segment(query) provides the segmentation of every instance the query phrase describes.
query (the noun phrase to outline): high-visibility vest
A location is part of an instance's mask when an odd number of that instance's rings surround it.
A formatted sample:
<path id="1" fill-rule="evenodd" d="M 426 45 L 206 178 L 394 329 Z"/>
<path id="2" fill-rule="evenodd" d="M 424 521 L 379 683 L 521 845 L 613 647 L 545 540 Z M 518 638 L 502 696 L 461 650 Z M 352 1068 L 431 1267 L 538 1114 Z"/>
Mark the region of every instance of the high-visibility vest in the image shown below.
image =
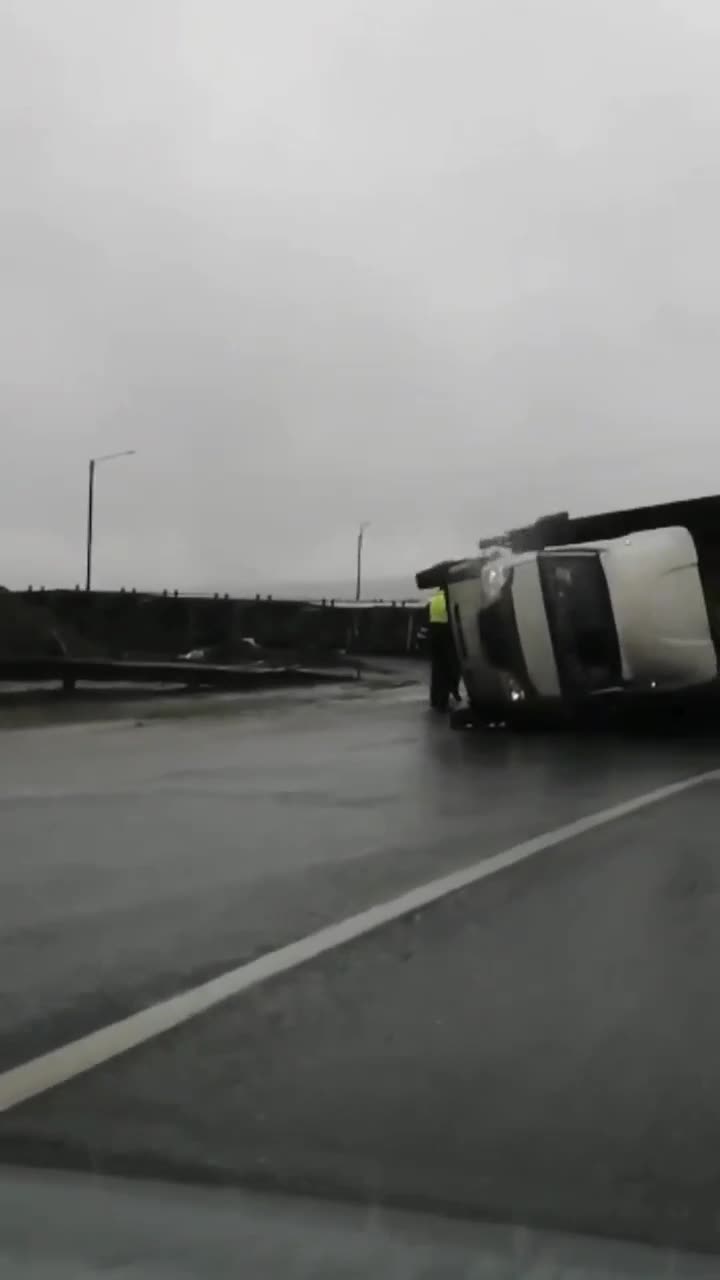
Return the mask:
<path id="1" fill-rule="evenodd" d="M 430 624 L 448 624 L 448 615 L 446 597 L 444 591 L 438 591 L 432 597 L 429 604 Z"/>

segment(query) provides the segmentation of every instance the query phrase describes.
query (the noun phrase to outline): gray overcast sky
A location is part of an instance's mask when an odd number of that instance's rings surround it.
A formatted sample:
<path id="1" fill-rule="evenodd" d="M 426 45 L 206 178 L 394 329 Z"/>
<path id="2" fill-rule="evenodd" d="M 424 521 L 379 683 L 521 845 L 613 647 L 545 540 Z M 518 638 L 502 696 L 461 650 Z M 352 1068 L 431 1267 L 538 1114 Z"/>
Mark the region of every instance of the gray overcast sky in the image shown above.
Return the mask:
<path id="1" fill-rule="evenodd" d="M 87 457 L 132 446 L 139 455 L 107 466 L 98 476 L 97 573 L 99 584 L 222 588 L 351 577 L 356 522 L 368 519 L 368 574 L 410 574 L 434 557 L 468 552 L 479 535 L 558 507 L 584 508 L 720 490 L 720 2 L 710 0 L 0 0 L 0 316 L 1 358 L 0 583 L 75 583 L 82 574 Z"/>

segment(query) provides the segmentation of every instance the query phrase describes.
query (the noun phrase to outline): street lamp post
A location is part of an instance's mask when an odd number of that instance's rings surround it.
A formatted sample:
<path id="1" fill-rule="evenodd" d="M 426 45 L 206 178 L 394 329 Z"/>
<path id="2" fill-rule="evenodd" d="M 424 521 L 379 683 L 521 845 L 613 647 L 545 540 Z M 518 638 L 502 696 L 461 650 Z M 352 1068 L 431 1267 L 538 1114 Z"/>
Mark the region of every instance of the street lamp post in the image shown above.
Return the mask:
<path id="1" fill-rule="evenodd" d="M 86 591 L 91 591 L 92 573 L 93 532 L 94 514 L 94 491 L 96 467 L 102 463 L 125 457 L 132 456 L 137 452 L 133 450 L 124 450 L 94 458 L 89 459 L 88 505 L 87 510 L 86 570 Z"/>
<path id="2" fill-rule="evenodd" d="M 357 540 L 356 588 L 356 601 L 360 602 L 361 596 L 362 574 L 362 556 L 365 530 L 369 527 L 370 522 L 364 521 L 359 526 Z"/>

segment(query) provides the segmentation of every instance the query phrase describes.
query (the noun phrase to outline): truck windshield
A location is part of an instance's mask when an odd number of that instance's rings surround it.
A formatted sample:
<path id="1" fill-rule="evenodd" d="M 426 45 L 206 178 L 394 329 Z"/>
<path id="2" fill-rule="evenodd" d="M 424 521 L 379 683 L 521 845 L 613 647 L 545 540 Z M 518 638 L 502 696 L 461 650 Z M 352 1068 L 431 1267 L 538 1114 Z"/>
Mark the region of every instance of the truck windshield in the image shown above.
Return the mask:
<path id="1" fill-rule="evenodd" d="M 594 551 L 567 553 L 548 552 L 539 555 L 538 562 L 547 618 L 563 693 L 578 695 L 619 686 L 622 681 L 620 650 L 608 588 L 599 553 Z"/>
<path id="2" fill-rule="evenodd" d="M 529 693 L 532 689 L 521 641 L 514 607 L 512 591 L 513 573 L 512 568 L 496 601 L 478 611 L 478 627 L 481 646 L 488 664 L 512 676 L 522 689 Z"/>

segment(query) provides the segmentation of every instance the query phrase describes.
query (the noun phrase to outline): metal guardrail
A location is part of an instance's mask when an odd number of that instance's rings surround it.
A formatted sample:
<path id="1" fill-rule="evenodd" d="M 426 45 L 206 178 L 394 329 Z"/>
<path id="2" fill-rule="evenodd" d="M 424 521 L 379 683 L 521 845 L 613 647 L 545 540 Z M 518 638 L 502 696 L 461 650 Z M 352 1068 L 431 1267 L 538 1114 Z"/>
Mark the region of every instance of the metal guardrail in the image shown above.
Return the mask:
<path id="1" fill-rule="evenodd" d="M 295 667 L 238 666 L 189 661 L 124 660 L 60 657 L 35 658 L 0 658 L 0 682 L 24 683 L 58 681 L 67 689 L 73 688 L 78 682 L 93 683 L 166 684 L 196 687 L 235 689 L 251 689 L 355 681 L 358 673 L 341 667 L 336 670 Z"/>

